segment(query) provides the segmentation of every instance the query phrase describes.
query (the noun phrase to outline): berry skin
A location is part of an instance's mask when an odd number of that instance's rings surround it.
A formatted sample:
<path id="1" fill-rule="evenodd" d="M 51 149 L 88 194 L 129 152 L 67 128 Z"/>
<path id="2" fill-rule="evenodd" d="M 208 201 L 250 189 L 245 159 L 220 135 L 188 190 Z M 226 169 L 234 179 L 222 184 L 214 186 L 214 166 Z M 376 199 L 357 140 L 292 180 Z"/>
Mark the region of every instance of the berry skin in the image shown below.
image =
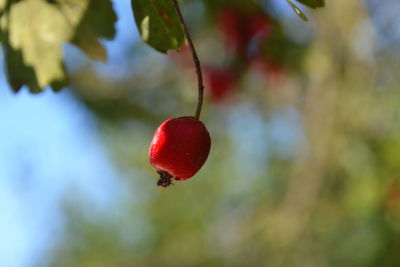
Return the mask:
<path id="1" fill-rule="evenodd" d="M 173 179 L 177 181 L 187 180 L 196 174 L 205 162 L 210 152 L 211 142 L 210 136 L 205 126 L 201 121 L 189 116 L 185 116 L 166 120 L 157 128 L 150 146 L 149 159 L 152 166 L 155 167 L 160 175 L 158 186 L 167 187 L 171 184 Z"/>

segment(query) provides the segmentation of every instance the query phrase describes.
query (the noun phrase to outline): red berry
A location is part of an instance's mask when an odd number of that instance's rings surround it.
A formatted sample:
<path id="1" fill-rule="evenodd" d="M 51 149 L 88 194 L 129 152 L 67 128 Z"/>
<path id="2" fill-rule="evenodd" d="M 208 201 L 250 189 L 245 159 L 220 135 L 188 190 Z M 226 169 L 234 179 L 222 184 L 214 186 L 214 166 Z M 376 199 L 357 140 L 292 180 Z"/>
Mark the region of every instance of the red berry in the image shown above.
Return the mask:
<path id="1" fill-rule="evenodd" d="M 149 158 L 152 166 L 156 168 L 160 176 L 158 183 L 159 186 L 166 187 L 170 185 L 172 179 L 179 181 L 189 179 L 198 172 L 205 162 L 209 154 L 211 143 L 210 136 L 205 126 L 201 121 L 189 116 L 185 116 L 166 120 L 157 129 L 150 146 Z"/>

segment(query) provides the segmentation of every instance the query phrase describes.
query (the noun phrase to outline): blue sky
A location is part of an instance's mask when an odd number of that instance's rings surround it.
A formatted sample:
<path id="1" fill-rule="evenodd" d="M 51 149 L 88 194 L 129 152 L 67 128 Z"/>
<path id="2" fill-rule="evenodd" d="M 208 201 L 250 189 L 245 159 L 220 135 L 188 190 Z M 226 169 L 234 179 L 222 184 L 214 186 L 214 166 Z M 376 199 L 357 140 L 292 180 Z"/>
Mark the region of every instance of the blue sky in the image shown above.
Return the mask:
<path id="1" fill-rule="evenodd" d="M 16 96 L 8 90 L 0 90 L 0 122 L 0 225 L 1 232 L 0 247 L 0 266 L 30 266 L 29 262 L 36 257 L 40 257 L 42 251 L 53 243 L 55 237 L 54 233 L 61 230 L 63 225 L 60 201 L 65 194 L 82 192 L 93 205 L 106 205 L 108 200 L 107 194 L 114 188 L 117 174 L 112 168 L 104 152 L 101 147 L 99 138 L 96 134 L 94 122 L 89 115 L 80 108 L 66 92 L 56 95 L 49 91 L 33 97 L 24 91 Z M 7 88 L 3 81 L 1 88 Z M 109 191 L 105 193 L 104 187 Z"/>

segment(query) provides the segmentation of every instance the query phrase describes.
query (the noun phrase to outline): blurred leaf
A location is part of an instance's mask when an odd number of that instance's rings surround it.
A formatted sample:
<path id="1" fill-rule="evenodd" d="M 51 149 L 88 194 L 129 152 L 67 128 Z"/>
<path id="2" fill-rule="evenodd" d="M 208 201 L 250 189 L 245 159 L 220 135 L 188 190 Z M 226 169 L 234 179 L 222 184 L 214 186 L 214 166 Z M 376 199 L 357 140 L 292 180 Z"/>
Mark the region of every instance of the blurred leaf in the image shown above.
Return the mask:
<path id="1" fill-rule="evenodd" d="M 58 80 L 63 80 L 65 76 L 64 70 L 60 66 L 62 59 L 62 44 L 70 39 L 73 33 L 73 29 L 64 16 L 58 8 L 42 0 L 26 0 L 15 4 L 11 7 L 9 28 L 10 34 L 10 43 L 13 48 L 17 50 L 21 50 L 23 58 L 25 64 L 34 68 L 40 89 L 43 89 L 52 82 Z"/>
<path id="2" fill-rule="evenodd" d="M 0 0 L 0 12 L 2 12 L 6 5 L 7 4 L 7 0 Z"/>
<path id="3" fill-rule="evenodd" d="M 116 15 L 112 5 L 111 0 L 91 0 L 88 8 L 77 30 L 79 32 L 83 26 L 84 31 L 89 31 L 93 34 L 98 36 L 102 38 L 105 38 L 110 40 L 114 38 L 116 30 L 115 29 L 115 23 L 117 20 L 117 15 Z"/>
<path id="4" fill-rule="evenodd" d="M 82 18 L 86 11 L 87 12 L 88 12 L 89 2 L 91 0 L 56 0 L 58 9 L 59 9 L 64 16 L 67 21 L 71 26 L 76 27 L 81 23 Z"/>
<path id="5" fill-rule="evenodd" d="M 5 64 L 5 68 L 7 80 L 11 88 L 14 92 L 18 92 L 24 84 L 28 85 L 31 92 L 39 92 L 40 90 L 36 78 L 34 71 L 31 67 L 27 67 L 23 62 L 23 59 L 21 51 L 18 51 L 12 48 L 9 43 L 9 37 L 7 29 L 8 27 L 8 14 L 3 14 L 0 19 L 1 33 L 1 37 L 3 44 L 3 49 Z"/>
<path id="6" fill-rule="evenodd" d="M 63 88 L 68 86 L 69 82 L 68 76 L 66 76 L 62 79 L 56 80 L 51 83 L 50 85 L 53 91 L 57 92 L 62 90 Z M 67 72 L 66 69 L 65 65 L 62 61 L 60 66 L 63 70 L 65 74 Z"/>
<path id="7" fill-rule="evenodd" d="M 76 31 L 75 35 L 72 42 L 74 44 L 84 51 L 88 56 L 94 60 L 103 61 L 107 61 L 107 51 L 98 39 L 100 37 L 111 39 L 115 36 L 115 27 L 114 25 L 117 20 L 117 17 L 109 0 L 91 0 L 87 11 Z"/>
<path id="8" fill-rule="evenodd" d="M 312 8 L 324 7 L 325 5 L 325 0 L 295 0 L 303 4 Z"/>
<path id="9" fill-rule="evenodd" d="M 170 48 L 175 50 L 181 47 L 184 42 L 184 34 L 174 9 L 170 1 L 166 0 L 132 0 L 133 12 L 138 29 L 143 40 L 155 49 L 165 54 Z"/>
<path id="10" fill-rule="evenodd" d="M 9 32 L 6 54 L 11 53 L 6 55 L 8 78 L 14 91 L 18 91 L 24 84 L 28 85 L 32 92 L 42 91 L 48 84 L 56 91 L 67 85 L 66 71 L 63 62 L 62 44 L 66 42 L 71 41 L 79 47 L 93 59 L 105 61 L 107 56 L 105 49 L 97 38 L 101 37 L 112 39 L 115 34 L 114 23 L 117 19 L 110 0 L 55 0 L 50 3 L 43 0 L 26 0 L 12 4 L 10 8 L 9 23 L 2 17 L 1 23 L 3 32 Z"/>
<path id="11" fill-rule="evenodd" d="M 41 92 L 41 89 L 36 78 L 34 70 L 32 67 L 26 66 L 23 62 L 22 53 L 19 51 L 13 50 L 6 41 L 3 46 L 5 57 L 6 70 L 7 78 L 9 84 L 12 90 L 17 93 L 23 87 L 21 86 L 27 85 L 31 93 L 37 93 Z M 53 81 L 50 85 L 54 91 L 59 91 L 68 85 L 68 81 L 66 77 L 65 78 Z M 65 66 L 61 63 L 61 68 L 65 71 Z"/>
<path id="12" fill-rule="evenodd" d="M 81 31 L 77 32 L 72 42 L 84 51 L 88 56 L 94 60 L 101 61 L 106 61 L 107 57 L 107 51 L 97 38 L 92 32 L 83 30 L 79 30 Z"/>
<path id="13" fill-rule="evenodd" d="M 36 93 L 41 91 L 36 78 L 35 73 L 32 67 L 27 66 L 23 63 L 23 59 L 21 51 L 14 50 L 9 44 L 8 42 L 4 42 L 3 46 L 5 58 L 7 77 L 9 84 L 14 92 L 18 92 L 25 83 L 29 88 L 32 93 Z"/>
<path id="14" fill-rule="evenodd" d="M 305 21 L 308 21 L 308 19 L 306 15 L 290 0 L 287 0 L 287 1 L 294 11 L 299 17 Z"/>

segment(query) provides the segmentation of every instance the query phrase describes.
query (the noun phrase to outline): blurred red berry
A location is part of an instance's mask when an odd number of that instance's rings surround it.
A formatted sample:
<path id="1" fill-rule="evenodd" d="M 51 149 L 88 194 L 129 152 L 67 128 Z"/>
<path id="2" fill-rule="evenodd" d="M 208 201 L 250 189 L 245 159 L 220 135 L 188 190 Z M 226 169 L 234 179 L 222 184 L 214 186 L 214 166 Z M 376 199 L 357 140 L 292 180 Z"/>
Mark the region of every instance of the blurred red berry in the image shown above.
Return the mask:
<path id="1" fill-rule="evenodd" d="M 271 21 L 265 13 L 259 13 L 251 15 L 250 15 L 247 21 L 247 35 L 249 40 L 256 37 L 265 40 L 269 35 L 271 33 L 272 27 Z"/>
<path id="2" fill-rule="evenodd" d="M 176 51 L 174 50 L 170 50 L 169 49 L 168 54 L 174 62 L 176 62 L 180 65 L 185 68 L 189 68 L 193 66 L 193 63 L 191 54 L 189 46 L 186 44 Z"/>
<path id="3" fill-rule="evenodd" d="M 259 45 L 267 39 L 272 29 L 272 25 L 268 16 L 264 13 L 259 12 L 257 13 L 249 14 L 231 7 L 227 7 L 220 11 L 217 16 L 217 24 L 223 36 L 226 46 L 231 49 L 239 55 L 244 55 L 252 44 L 253 51 L 256 47 L 258 49 Z"/>
<path id="4" fill-rule="evenodd" d="M 242 54 L 245 52 L 247 40 L 246 42 L 246 36 L 244 24 L 244 19 L 243 14 L 232 8 L 228 7 L 221 10 L 220 11 L 217 16 L 217 25 L 223 36 L 226 46 L 231 49 L 237 53 Z"/>
<path id="5" fill-rule="evenodd" d="M 213 100 L 218 101 L 222 100 L 225 97 L 232 92 L 238 80 L 237 75 L 232 69 L 230 69 L 207 67 L 205 69 L 205 73 L 206 89 L 210 95 Z"/>
<path id="6" fill-rule="evenodd" d="M 211 140 L 208 131 L 203 123 L 190 116 L 186 116 L 165 120 L 157 129 L 150 146 L 149 159 L 152 166 L 156 168 L 160 176 L 158 183 L 159 186 L 166 187 L 170 185 L 173 180 L 179 181 L 188 179 L 195 175 L 203 165 L 208 157 L 211 145 Z"/>
<path id="7" fill-rule="evenodd" d="M 260 54 L 260 49 L 270 35 L 272 30 L 272 26 L 271 22 L 268 17 L 265 13 L 258 13 L 249 16 L 246 24 L 247 30 L 246 28 L 247 40 L 247 57 L 252 57 L 256 55 Z"/>
<path id="8" fill-rule="evenodd" d="M 266 81 L 271 82 L 277 84 L 281 83 L 283 80 L 285 75 L 283 67 L 278 63 L 269 60 L 260 56 L 259 56 L 252 59 L 252 66 L 255 71 L 259 72 Z"/>

